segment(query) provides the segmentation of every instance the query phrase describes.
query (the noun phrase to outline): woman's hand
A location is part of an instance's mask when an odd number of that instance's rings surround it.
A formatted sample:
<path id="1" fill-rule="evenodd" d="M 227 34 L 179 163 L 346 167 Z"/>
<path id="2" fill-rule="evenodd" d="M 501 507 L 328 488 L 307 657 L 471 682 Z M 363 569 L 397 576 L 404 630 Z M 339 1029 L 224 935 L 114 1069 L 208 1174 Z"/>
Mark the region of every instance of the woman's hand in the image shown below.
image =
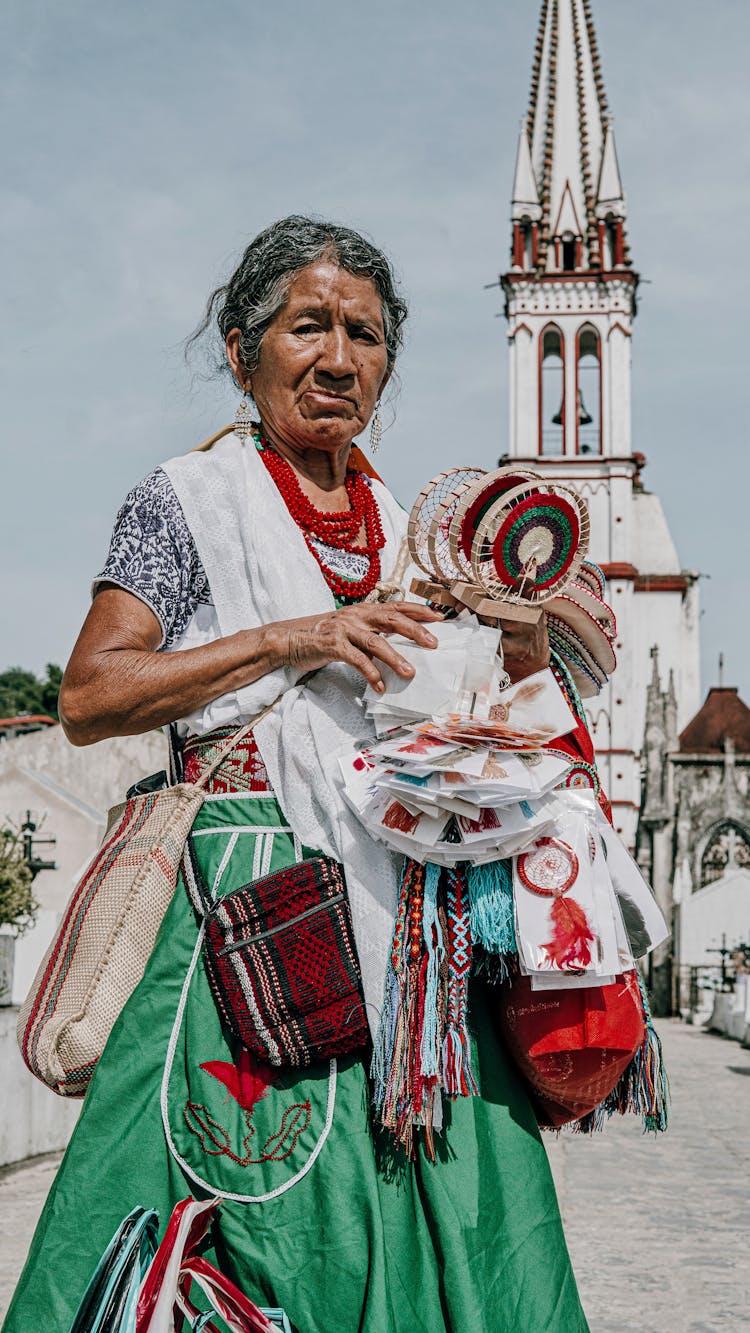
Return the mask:
<path id="1" fill-rule="evenodd" d="M 316 669 L 337 661 L 345 662 L 359 671 L 367 683 L 381 693 L 385 689 L 378 663 L 386 665 L 402 678 L 411 679 L 415 669 L 384 636 L 399 634 L 422 647 L 436 648 L 438 641 L 424 625 L 443 619 L 442 615 L 421 604 L 402 602 L 392 604 L 360 603 L 321 615 L 279 623 L 273 626 L 274 644 L 280 663 L 307 671 Z"/>
<path id="2" fill-rule="evenodd" d="M 437 642 L 423 625 L 443 618 L 425 606 L 409 603 L 387 604 L 361 604 L 326 614 L 248 629 L 195 648 L 166 653 L 158 652 L 162 631 L 156 616 L 141 600 L 118 586 L 106 585 L 97 593 L 66 670 L 60 696 L 60 715 L 67 738 L 75 745 L 86 745 L 110 736 L 138 734 L 194 712 L 226 692 L 237 690 L 288 663 L 307 671 L 340 659 L 357 668 L 376 689 L 381 679 L 376 661 L 387 664 L 406 679 L 414 675 L 412 667 L 381 635 L 399 633 L 425 647 L 435 647 Z"/>
<path id="3" fill-rule="evenodd" d="M 511 683 L 515 683 L 549 666 L 550 660 L 550 648 L 547 628 L 546 613 L 543 612 L 538 622 L 534 624 L 513 620 L 501 620 L 504 665 L 510 677 Z"/>

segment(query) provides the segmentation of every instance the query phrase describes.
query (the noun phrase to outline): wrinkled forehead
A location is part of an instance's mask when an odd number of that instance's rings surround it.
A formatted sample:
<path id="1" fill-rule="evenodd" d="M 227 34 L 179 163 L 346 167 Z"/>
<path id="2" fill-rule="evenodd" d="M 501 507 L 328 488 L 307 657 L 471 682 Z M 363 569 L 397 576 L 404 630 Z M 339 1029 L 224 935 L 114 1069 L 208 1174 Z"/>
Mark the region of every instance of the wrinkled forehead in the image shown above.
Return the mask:
<path id="1" fill-rule="evenodd" d="M 304 310 L 339 310 L 347 319 L 375 321 L 382 327 L 383 322 L 382 299 L 372 278 L 353 274 L 331 259 L 324 259 L 308 266 L 295 275 L 289 286 L 285 308 L 288 313 L 297 314 Z"/>

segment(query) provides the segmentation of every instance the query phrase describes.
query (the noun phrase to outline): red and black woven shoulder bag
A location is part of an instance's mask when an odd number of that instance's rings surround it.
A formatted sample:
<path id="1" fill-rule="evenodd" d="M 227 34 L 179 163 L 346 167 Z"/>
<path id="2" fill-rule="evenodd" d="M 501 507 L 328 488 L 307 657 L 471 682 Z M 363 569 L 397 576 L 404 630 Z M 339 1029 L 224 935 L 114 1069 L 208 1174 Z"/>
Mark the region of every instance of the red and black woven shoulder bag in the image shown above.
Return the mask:
<path id="1" fill-rule="evenodd" d="M 213 901 L 204 880 L 190 837 L 182 864 L 191 901 L 205 921 L 203 956 L 210 985 L 223 1022 L 242 1044 L 271 1065 L 298 1067 L 355 1052 L 365 1046 L 369 1039 L 360 972 L 343 869 L 338 862 L 321 855 L 297 863 L 246 884 Z"/>

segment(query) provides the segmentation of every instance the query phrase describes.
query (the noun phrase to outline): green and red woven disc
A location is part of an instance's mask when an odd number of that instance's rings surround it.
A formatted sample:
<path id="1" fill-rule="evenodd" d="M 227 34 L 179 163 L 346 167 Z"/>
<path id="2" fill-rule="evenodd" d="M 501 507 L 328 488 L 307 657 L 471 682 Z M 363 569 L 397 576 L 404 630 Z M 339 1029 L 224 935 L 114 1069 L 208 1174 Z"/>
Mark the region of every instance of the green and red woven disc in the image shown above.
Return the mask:
<path id="1" fill-rule="evenodd" d="M 525 575 L 528 586 L 542 589 L 548 587 L 563 577 L 570 567 L 577 553 L 580 537 L 580 520 L 577 511 L 569 501 L 558 494 L 537 494 L 526 497 L 510 509 L 502 521 L 494 541 L 492 555 L 495 572 L 500 582 L 509 587 L 517 585 Z M 527 572 L 532 559 L 536 559 L 536 568 Z"/>
<path id="2" fill-rule="evenodd" d="M 493 476 L 470 506 L 463 517 L 461 524 L 460 542 L 466 561 L 471 561 L 473 541 L 479 524 L 492 504 L 501 496 L 510 490 L 528 481 L 525 474 L 506 474 L 499 476 Z"/>

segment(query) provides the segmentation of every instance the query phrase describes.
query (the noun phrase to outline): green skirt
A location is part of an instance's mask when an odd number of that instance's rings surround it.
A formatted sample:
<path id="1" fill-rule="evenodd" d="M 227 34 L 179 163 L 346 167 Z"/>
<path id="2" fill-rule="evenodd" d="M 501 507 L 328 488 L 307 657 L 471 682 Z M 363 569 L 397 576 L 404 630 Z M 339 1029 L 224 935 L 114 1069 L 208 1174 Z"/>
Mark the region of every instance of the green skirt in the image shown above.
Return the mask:
<path id="1" fill-rule="evenodd" d="M 545 1151 L 526 1094 L 490 1023 L 491 990 L 473 985 L 470 1016 L 480 1094 L 449 1105 L 436 1161 L 405 1162 L 371 1126 L 366 1059 L 353 1057 L 267 1082 L 245 1063 L 240 1076 L 234 1063 L 237 1053 L 222 1030 L 203 968 L 197 919 L 180 882 L 145 974 L 111 1034 L 38 1226 L 3 1333 L 67 1333 L 91 1272 L 123 1217 L 136 1205 L 157 1207 L 163 1228 L 177 1200 L 218 1193 L 226 1197 L 211 1233 L 210 1257 L 259 1305 L 283 1307 L 301 1333 L 586 1333 Z M 206 880 L 219 894 L 293 861 L 301 851 L 272 796 L 209 796 L 195 823 L 196 848 Z"/>

